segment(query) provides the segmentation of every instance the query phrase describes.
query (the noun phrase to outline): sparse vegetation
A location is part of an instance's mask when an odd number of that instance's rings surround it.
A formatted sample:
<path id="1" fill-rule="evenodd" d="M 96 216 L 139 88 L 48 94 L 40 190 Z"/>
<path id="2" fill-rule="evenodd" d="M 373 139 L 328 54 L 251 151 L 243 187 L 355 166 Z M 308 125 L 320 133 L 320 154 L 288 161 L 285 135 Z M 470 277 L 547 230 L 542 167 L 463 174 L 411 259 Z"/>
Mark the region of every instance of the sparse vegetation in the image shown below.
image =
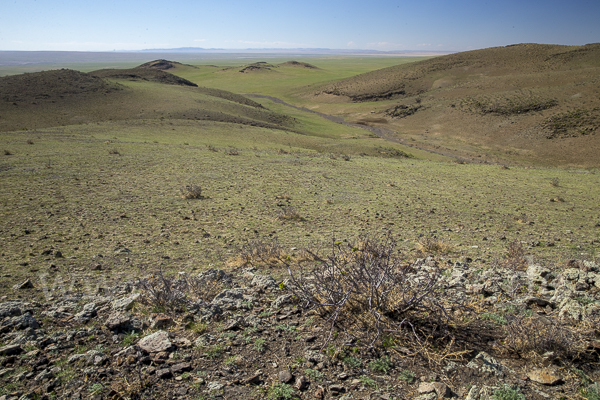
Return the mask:
<path id="1" fill-rule="evenodd" d="M 464 99 L 461 105 L 463 109 L 470 111 L 475 111 L 484 114 L 492 114 L 504 116 L 523 114 L 535 111 L 542 111 L 554 107 L 559 103 L 554 99 L 545 99 L 531 94 L 523 95 L 519 93 L 508 97 L 495 97 L 481 96 L 476 98 L 472 97 Z"/>
<path id="2" fill-rule="evenodd" d="M 296 209 L 296 208 L 289 206 L 287 206 L 282 208 L 283 209 L 278 212 L 278 219 L 282 220 L 283 221 L 304 221 L 305 219 Z"/>
<path id="3" fill-rule="evenodd" d="M 282 399 L 289 399 L 293 398 L 294 394 L 294 390 L 290 385 L 283 383 L 277 383 L 269 389 L 268 398 L 275 400 Z"/>
<path id="4" fill-rule="evenodd" d="M 504 387 L 495 390 L 492 396 L 494 400 L 526 400 L 525 396 L 522 394 L 518 388 L 514 388 L 505 384 Z"/>
<path id="5" fill-rule="evenodd" d="M 550 139 L 583 136 L 595 134 L 600 126 L 600 117 L 598 116 L 600 108 L 588 109 L 577 108 L 577 109 L 559 113 L 546 119 L 541 125 L 545 130 L 550 131 L 546 138 Z"/>
<path id="6" fill-rule="evenodd" d="M 181 196 L 181 197 L 185 199 L 201 199 L 203 198 L 202 193 L 202 189 L 200 185 L 194 184 L 189 184 L 181 189 L 180 188 Z"/>

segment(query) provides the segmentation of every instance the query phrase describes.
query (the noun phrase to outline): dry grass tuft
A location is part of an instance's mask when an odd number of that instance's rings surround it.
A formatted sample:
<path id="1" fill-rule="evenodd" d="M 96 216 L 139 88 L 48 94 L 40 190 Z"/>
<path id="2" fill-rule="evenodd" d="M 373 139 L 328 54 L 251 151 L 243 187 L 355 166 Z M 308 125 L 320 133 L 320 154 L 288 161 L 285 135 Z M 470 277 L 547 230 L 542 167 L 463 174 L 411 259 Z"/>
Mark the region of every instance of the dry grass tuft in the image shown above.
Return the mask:
<path id="1" fill-rule="evenodd" d="M 587 343 L 582 336 L 574 330 L 563 326 L 560 322 L 550 318 L 534 316 L 535 317 L 515 316 L 510 316 L 506 328 L 506 336 L 500 348 L 505 352 L 516 354 L 524 358 L 529 358 L 538 356 L 548 352 L 553 352 L 555 358 L 566 359 L 576 359 L 586 350 Z"/>
<path id="2" fill-rule="evenodd" d="M 416 250 L 424 255 L 429 254 L 444 254 L 449 253 L 453 251 L 453 247 L 441 239 L 439 239 L 434 236 L 424 236 L 417 242 L 416 246 Z"/>
<path id="3" fill-rule="evenodd" d="M 306 219 L 293 207 L 284 207 L 278 214 L 278 219 L 284 221 L 303 221 Z"/>
<path id="4" fill-rule="evenodd" d="M 244 267 L 251 266 L 255 267 L 270 266 L 284 266 L 284 261 L 290 257 L 283 249 L 283 247 L 275 240 L 268 242 L 260 240 L 253 240 L 255 241 L 250 241 L 242 247 L 236 256 L 227 261 L 227 266 L 232 267 Z"/>
<path id="5" fill-rule="evenodd" d="M 525 253 L 522 245 L 520 241 L 516 240 L 508 244 L 506 256 L 502 264 L 502 268 L 507 268 L 515 271 L 520 270 L 525 270 L 527 267 L 527 261 L 525 257 Z"/>
<path id="6" fill-rule="evenodd" d="M 187 199 L 201 199 L 203 198 L 202 194 L 202 190 L 200 186 L 195 184 L 190 184 L 183 187 L 185 188 L 180 189 L 181 195 L 182 198 Z"/>

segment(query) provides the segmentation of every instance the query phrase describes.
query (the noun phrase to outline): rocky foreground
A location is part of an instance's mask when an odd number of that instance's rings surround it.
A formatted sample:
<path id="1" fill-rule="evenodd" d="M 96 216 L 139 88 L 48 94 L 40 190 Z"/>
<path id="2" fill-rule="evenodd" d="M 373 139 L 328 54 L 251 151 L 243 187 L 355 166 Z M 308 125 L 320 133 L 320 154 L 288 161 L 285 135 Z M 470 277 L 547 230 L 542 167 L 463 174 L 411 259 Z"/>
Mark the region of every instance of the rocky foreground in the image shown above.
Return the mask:
<path id="1" fill-rule="evenodd" d="M 292 292 L 293 282 L 278 280 L 251 267 L 230 275 L 220 270 L 210 270 L 194 277 L 182 273 L 171 278 L 160 274 L 89 293 L 68 292 L 57 286 L 52 292 L 34 280 L 14 286 L 15 301 L 4 297 L 0 305 L 0 399 L 207 399 L 212 398 L 235 399 L 319 399 L 328 398 L 351 399 L 549 399 L 600 398 L 594 382 L 600 379 L 599 359 L 600 343 L 596 341 L 600 311 L 600 264 L 576 260 L 560 270 L 533 264 L 524 271 L 480 266 L 474 263 L 442 261 L 427 257 L 412 264 L 414 270 L 440 270 L 439 293 L 462 299 L 461 324 L 470 332 L 442 345 L 433 340 L 415 348 L 416 341 L 383 340 L 379 346 L 367 349 L 334 332 L 329 341 L 330 330 L 327 322 Z M 47 291 L 46 303 L 24 300 L 43 290 Z"/>

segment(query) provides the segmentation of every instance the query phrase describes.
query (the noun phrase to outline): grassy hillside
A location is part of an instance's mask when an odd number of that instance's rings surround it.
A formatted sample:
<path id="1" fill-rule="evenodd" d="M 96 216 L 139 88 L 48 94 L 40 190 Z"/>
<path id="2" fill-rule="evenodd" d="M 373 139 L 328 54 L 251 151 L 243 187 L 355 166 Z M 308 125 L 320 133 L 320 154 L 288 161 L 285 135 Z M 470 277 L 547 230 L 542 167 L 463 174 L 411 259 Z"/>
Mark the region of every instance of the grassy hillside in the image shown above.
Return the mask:
<path id="1" fill-rule="evenodd" d="M 238 95 L 213 89 L 195 88 L 195 84 L 162 71 L 144 69 L 104 70 L 89 74 L 68 70 L 51 71 L 11 76 L 0 78 L 2 97 L 0 101 L 0 131 L 36 129 L 55 126 L 116 120 L 147 119 L 178 119 L 211 120 L 262 126 L 286 130 L 293 129 L 293 121 L 286 116 L 270 112 L 257 103 Z M 114 78 L 110 81 L 103 78 Z"/>
<path id="2" fill-rule="evenodd" d="M 383 126 L 396 131 L 401 138 L 414 141 L 430 149 L 444 149 L 466 158 L 482 158 L 497 162 L 511 162 L 544 165 L 595 167 L 599 166 L 600 137 L 597 133 L 600 126 L 600 93 L 598 77 L 600 73 L 600 44 L 580 46 L 521 44 L 454 54 L 377 70 L 325 85 L 305 95 L 327 112 L 343 115 L 351 120 Z"/>

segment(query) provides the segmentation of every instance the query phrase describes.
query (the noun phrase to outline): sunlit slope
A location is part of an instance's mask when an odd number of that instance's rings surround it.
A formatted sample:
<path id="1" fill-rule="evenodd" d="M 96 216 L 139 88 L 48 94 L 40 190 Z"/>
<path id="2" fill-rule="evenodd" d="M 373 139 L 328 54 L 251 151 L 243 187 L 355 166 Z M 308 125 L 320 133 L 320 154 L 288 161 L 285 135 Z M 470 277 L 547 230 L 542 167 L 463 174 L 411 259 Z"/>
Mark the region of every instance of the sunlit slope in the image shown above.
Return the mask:
<path id="1" fill-rule="evenodd" d="M 382 69 L 324 85 L 311 92 L 312 100 L 331 113 L 339 113 L 349 119 L 375 125 L 383 124 L 403 137 L 431 149 L 446 149 L 466 158 L 482 158 L 497 162 L 509 161 L 549 165 L 596 167 L 600 165 L 600 134 L 600 44 L 580 46 L 521 44 L 454 54 Z"/>
<path id="2" fill-rule="evenodd" d="M 11 76 L 0 78 L 0 130 L 5 131 L 116 120 L 139 119 L 179 119 L 208 120 L 260 126 L 276 129 L 293 130 L 294 120 L 283 115 L 269 111 L 257 103 L 236 94 L 214 89 L 198 88 L 182 82 L 181 78 L 157 70 L 145 75 L 137 70 L 127 70 L 118 73 L 105 71 L 96 75 L 69 70 L 58 70 Z M 161 79 L 148 79 L 147 76 L 156 77 L 158 72 Z M 113 79 L 106 79 L 97 75 L 113 76 Z M 126 77 L 130 71 L 135 71 L 135 76 Z"/>

